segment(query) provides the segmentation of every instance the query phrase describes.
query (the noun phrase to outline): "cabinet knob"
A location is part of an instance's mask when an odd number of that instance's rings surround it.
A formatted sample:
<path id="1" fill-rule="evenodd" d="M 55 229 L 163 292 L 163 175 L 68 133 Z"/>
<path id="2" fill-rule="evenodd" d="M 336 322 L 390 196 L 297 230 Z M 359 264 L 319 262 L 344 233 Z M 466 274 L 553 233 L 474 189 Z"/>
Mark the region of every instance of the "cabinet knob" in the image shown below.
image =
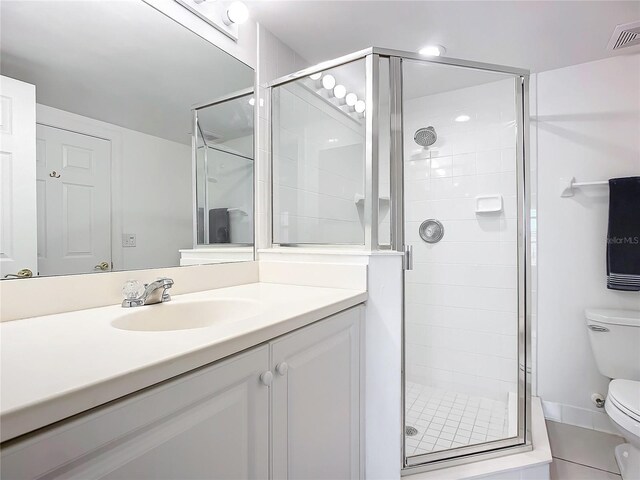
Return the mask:
<path id="1" fill-rule="evenodd" d="M 267 371 L 263 373 L 262 373 L 260 377 L 260 381 L 266 386 L 272 385 L 271 384 L 273 380 L 273 375 L 271 371 Z"/>
<path id="2" fill-rule="evenodd" d="M 284 376 L 287 373 L 288 369 L 288 364 L 285 362 L 281 362 L 276 366 L 276 370 L 277 372 L 280 376 Z"/>

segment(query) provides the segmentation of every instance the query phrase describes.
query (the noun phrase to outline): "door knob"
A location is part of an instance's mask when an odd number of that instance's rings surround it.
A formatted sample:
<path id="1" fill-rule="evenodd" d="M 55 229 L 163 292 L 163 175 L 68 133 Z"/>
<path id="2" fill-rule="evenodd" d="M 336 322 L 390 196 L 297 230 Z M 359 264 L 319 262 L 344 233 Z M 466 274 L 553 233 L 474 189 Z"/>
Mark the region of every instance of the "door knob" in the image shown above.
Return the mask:
<path id="1" fill-rule="evenodd" d="M 260 381 L 266 386 L 272 385 L 271 384 L 273 380 L 273 375 L 271 371 L 267 371 L 263 373 L 262 373 L 260 377 Z"/>
<path id="2" fill-rule="evenodd" d="M 27 268 L 19 270 L 16 274 L 8 274 L 3 278 L 29 278 L 33 277 L 33 274 L 31 270 Z"/>
<path id="3" fill-rule="evenodd" d="M 94 266 L 94 270 L 99 270 L 104 271 L 109 270 L 109 263 L 107 262 L 102 262 Z"/>
<path id="4" fill-rule="evenodd" d="M 287 373 L 288 369 L 288 364 L 285 362 L 280 362 L 276 367 L 276 371 L 280 376 L 284 376 Z"/>

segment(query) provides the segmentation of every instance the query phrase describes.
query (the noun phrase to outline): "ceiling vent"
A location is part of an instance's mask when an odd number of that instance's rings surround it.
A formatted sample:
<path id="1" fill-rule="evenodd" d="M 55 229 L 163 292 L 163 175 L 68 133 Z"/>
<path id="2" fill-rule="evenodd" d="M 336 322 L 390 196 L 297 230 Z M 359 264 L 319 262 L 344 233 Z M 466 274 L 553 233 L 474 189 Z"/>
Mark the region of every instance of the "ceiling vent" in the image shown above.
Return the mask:
<path id="1" fill-rule="evenodd" d="M 608 50 L 615 50 L 636 45 L 640 45 L 640 21 L 619 25 L 615 29 L 608 45 Z"/>

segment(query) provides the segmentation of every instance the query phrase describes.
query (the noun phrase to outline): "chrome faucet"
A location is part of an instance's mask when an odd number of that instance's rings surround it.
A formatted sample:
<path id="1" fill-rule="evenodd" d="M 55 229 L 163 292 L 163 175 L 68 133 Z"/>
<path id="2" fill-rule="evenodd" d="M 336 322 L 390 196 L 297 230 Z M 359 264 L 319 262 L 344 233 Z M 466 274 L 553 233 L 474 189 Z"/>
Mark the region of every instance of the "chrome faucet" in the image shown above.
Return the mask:
<path id="1" fill-rule="evenodd" d="M 167 290 L 173 286 L 174 282 L 171 278 L 160 278 L 150 283 L 144 285 L 144 290 L 140 295 L 133 298 L 125 298 L 122 303 L 122 307 L 126 308 L 167 302 L 171 300 L 171 298 Z"/>

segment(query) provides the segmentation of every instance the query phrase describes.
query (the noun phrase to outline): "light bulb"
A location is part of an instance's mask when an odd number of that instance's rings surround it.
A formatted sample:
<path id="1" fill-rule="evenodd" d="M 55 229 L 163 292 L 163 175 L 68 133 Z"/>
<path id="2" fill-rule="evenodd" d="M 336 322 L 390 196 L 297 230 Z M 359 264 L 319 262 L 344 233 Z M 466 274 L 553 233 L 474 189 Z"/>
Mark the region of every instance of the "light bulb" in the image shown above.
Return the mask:
<path id="1" fill-rule="evenodd" d="M 225 24 L 229 25 L 234 24 L 242 24 L 248 19 L 249 13 L 247 6 L 243 2 L 239 1 L 235 1 L 230 4 L 223 19 Z"/>
<path id="2" fill-rule="evenodd" d="M 358 100 L 357 95 L 353 93 L 350 93 L 346 95 L 346 104 L 351 107 L 355 106 Z"/>
<path id="3" fill-rule="evenodd" d="M 336 85 L 334 88 L 333 92 L 335 97 L 339 99 L 341 99 L 345 97 L 346 93 L 346 88 L 342 85 Z"/>
<path id="4" fill-rule="evenodd" d="M 366 107 L 366 105 L 364 101 L 360 100 L 358 100 L 355 105 L 355 111 L 358 113 L 362 113 L 365 111 Z"/>
<path id="5" fill-rule="evenodd" d="M 328 74 L 329 75 L 325 75 L 322 79 L 322 84 L 324 88 L 328 90 L 332 90 L 334 87 L 336 83 L 335 79 L 332 75 Z"/>
<path id="6" fill-rule="evenodd" d="M 309 78 L 315 81 L 320 79 L 322 76 L 322 72 L 318 72 L 318 73 L 313 74 L 309 76 Z"/>
<path id="7" fill-rule="evenodd" d="M 461 115 L 455 118 L 456 123 L 457 122 L 466 122 L 470 120 L 470 116 L 465 114 Z"/>
<path id="8" fill-rule="evenodd" d="M 254 106 L 255 104 L 255 98 L 253 97 L 251 97 L 248 102 L 251 106 Z"/>
<path id="9" fill-rule="evenodd" d="M 419 50 L 419 54 L 421 55 L 428 56 L 439 56 L 443 55 L 446 51 L 445 47 L 444 47 L 440 45 L 427 45 Z"/>

